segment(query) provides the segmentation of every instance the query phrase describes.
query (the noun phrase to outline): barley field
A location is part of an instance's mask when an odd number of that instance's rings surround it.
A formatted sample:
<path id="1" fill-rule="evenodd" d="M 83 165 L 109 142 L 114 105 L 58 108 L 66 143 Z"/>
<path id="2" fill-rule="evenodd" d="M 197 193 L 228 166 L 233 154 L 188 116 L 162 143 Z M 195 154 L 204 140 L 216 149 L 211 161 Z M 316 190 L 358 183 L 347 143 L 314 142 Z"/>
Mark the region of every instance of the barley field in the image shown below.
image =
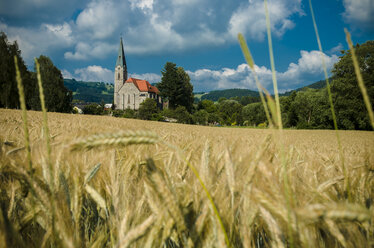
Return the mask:
<path id="1" fill-rule="evenodd" d="M 277 131 L 266 129 L 209 127 L 155 122 L 111 117 L 48 113 L 48 123 L 50 135 L 50 158 L 44 136 L 42 112 L 28 111 L 28 123 L 30 139 L 30 160 L 27 154 L 21 111 L 0 109 L 0 247 L 280 247 L 370 247 L 374 245 L 373 229 L 374 207 L 374 132 L 339 131 L 342 144 L 342 157 L 339 152 L 335 131 L 325 130 L 284 130 L 282 141 Z"/>

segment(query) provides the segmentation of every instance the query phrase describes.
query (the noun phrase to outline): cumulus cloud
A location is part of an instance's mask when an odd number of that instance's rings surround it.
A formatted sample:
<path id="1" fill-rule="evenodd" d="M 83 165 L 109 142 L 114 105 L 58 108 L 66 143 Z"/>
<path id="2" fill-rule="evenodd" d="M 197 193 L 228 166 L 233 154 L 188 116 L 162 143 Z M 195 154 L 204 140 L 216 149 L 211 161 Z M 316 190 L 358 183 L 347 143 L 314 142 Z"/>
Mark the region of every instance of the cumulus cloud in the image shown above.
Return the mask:
<path id="1" fill-rule="evenodd" d="M 84 81 L 96 81 L 109 82 L 113 82 L 114 74 L 114 72 L 106 68 L 100 67 L 102 66 L 93 65 L 84 68 L 76 69 L 74 72 L 74 78 Z"/>
<path id="2" fill-rule="evenodd" d="M 41 54 L 47 54 L 52 50 L 56 49 L 67 48 L 74 43 L 74 39 L 71 28 L 70 24 L 66 23 L 54 25 L 50 24 L 41 24 L 40 26 L 33 28 L 15 27 L 6 25 L 5 23 L 0 22 L 0 30 L 4 31 L 8 35 L 8 40 L 12 42 L 16 40 L 22 52 L 22 55 L 27 63 L 32 63 L 32 59 L 39 56 Z"/>
<path id="3" fill-rule="evenodd" d="M 64 56 L 66 59 L 77 60 L 82 60 L 102 58 L 108 56 L 106 55 L 111 54 L 116 50 L 116 46 L 108 43 L 102 42 L 96 42 L 92 44 L 87 43 L 83 42 L 78 42 L 75 48 L 75 52 L 65 52 Z"/>
<path id="4" fill-rule="evenodd" d="M 199 69 L 193 72 L 191 71 L 187 71 L 191 78 L 195 91 L 202 91 L 218 89 L 237 88 L 248 88 L 253 90 L 257 90 L 257 88 L 251 71 L 247 64 L 242 64 L 237 66 L 237 68 L 224 68 L 220 70 Z M 300 51 L 301 56 L 297 63 L 290 63 L 288 69 L 283 72 L 276 72 L 278 82 L 278 86 L 281 91 L 297 88 L 319 80 L 323 77 L 323 69 L 321 59 L 321 53 L 318 51 Z M 272 91 L 272 71 L 264 66 L 255 66 L 256 73 L 262 85 L 270 91 Z M 323 53 L 323 55 L 328 72 L 338 60 L 338 56 L 334 55 L 329 56 Z"/>
<path id="5" fill-rule="evenodd" d="M 249 3 L 237 9 L 230 18 L 229 25 L 229 34 L 236 39 L 236 35 L 240 32 L 244 34 L 247 34 L 250 39 L 259 40 L 263 40 L 266 32 L 266 24 L 263 1 L 249 1 Z M 269 15 L 271 18 L 272 31 L 278 36 L 282 36 L 288 29 L 291 29 L 295 26 L 294 22 L 289 18 L 295 13 L 304 14 L 300 6 L 300 0 L 289 1 L 273 0 L 268 6 Z"/>
<path id="6" fill-rule="evenodd" d="M 125 42 L 125 48 L 128 54 L 158 54 L 173 53 L 214 46 L 219 46 L 236 42 L 236 36 L 239 31 L 247 35 L 247 40 L 263 40 L 265 32 L 265 22 L 263 0 L 253 0 L 219 1 L 218 5 L 216 0 L 157 0 L 128 0 L 124 1 L 112 0 L 86 0 L 77 2 L 72 0 L 61 1 L 53 0 L 22 0 L 16 1 L 0 0 L 0 15 L 13 17 L 12 26 L 8 26 L 9 35 L 19 40 L 21 50 L 26 54 L 33 56 L 41 52 L 57 50 L 68 60 L 87 60 L 93 58 L 99 58 L 104 59 L 115 54 L 119 35 L 123 35 Z M 279 37 L 295 25 L 291 19 L 294 14 L 302 14 L 301 5 L 301 0 L 272 0 L 269 5 L 273 33 Z M 25 23 L 29 23 L 28 27 L 16 27 L 17 20 L 21 20 Z M 31 15 L 35 22 L 29 21 Z M 12 11 L 11 15 L 5 11 Z"/>
<path id="7" fill-rule="evenodd" d="M 370 0 L 344 0 L 343 3 L 345 8 L 345 12 L 343 14 L 345 21 L 353 25 L 353 27 L 357 28 L 358 29 L 365 30 L 374 31 L 374 1 Z"/>
<path id="8" fill-rule="evenodd" d="M 151 83 L 156 83 L 161 81 L 161 75 L 154 73 L 149 73 L 139 74 L 133 73 L 135 74 L 130 74 L 129 77 L 130 77 L 146 80 Z"/>
<path id="9" fill-rule="evenodd" d="M 248 35 L 249 39 L 260 40 L 264 38 L 265 30 L 265 18 L 263 12 L 263 0 L 253 0 L 225 1 L 220 3 L 218 8 L 215 0 L 193 1 L 180 0 L 176 1 L 160 0 L 155 5 L 154 0 L 131 0 L 120 2 L 112 0 L 92 0 L 79 14 L 75 23 L 77 42 L 73 50 L 67 51 L 64 57 L 68 59 L 83 60 L 89 58 L 87 40 L 93 43 L 99 41 L 109 46 L 117 41 L 118 36 L 122 33 L 125 40 L 125 47 L 128 54 L 159 54 L 167 52 L 175 52 L 210 46 L 218 46 L 235 42 L 237 33 L 241 32 Z M 296 13 L 302 14 L 300 0 L 274 0 L 269 5 L 269 10 L 272 17 L 272 29 L 277 36 L 281 36 L 288 30 L 293 28 L 295 24 L 291 20 L 291 16 Z M 81 44 L 86 42 L 86 48 Z"/>

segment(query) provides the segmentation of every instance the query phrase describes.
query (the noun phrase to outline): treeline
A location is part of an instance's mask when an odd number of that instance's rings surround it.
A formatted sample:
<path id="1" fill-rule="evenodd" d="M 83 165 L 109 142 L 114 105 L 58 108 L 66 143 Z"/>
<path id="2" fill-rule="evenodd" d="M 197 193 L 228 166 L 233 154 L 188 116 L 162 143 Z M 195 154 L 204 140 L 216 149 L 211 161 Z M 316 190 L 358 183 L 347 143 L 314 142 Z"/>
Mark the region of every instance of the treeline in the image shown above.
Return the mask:
<path id="1" fill-rule="evenodd" d="M 0 108 L 20 108 L 18 90 L 15 76 L 16 74 L 14 60 L 14 56 L 17 56 L 19 69 L 24 87 L 26 104 L 27 109 L 37 110 L 41 109 L 39 97 L 39 91 L 37 83 L 36 73 L 28 70 L 21 56 L 21 52 L 16 42 L 12 43 L 8 42 L 6 34 L 2 32 L 0 34 Z M 72 92 L 65 88 L 61 72 L 48 57 L 41 55 L 38 59 L 44 92 L 47 111 L 58 112 L 71 112 L 72 108 L 71 104 L 72 98 Z"/>

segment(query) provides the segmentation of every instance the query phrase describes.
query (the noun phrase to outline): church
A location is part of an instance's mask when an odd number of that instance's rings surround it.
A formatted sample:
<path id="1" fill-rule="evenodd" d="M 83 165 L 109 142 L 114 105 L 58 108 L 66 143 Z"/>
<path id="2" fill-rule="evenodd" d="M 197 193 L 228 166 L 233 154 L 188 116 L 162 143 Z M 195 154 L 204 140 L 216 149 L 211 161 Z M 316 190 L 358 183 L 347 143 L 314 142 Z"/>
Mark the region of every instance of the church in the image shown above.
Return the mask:
<path id="1" fill-rule="evenodd" d="M 162 106 L 162 100 L 159 94 L 157 87 L 151 85 L 148 81 L 134 78 L 128 78 L 128 74 L 122 38 L 121 37 L 117 60 L 115 65 L 114 86 L 114 101 L 115 109 L 125 110 L 126 109 L 131 109 L 135 110 L 139 109 L 140 104 L 148 98 L 154 99 L 157 103 L 158 107 Z"/>

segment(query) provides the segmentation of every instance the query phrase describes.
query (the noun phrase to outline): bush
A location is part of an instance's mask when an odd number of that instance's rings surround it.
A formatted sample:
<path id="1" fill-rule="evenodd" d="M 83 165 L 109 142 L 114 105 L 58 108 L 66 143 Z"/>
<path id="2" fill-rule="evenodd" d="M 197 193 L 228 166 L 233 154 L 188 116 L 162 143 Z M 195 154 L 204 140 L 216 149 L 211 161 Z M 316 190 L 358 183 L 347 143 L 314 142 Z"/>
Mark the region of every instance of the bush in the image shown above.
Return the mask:
<path id="1" fill-rule="evenodd" d="M 89 105 L 88 105 L 83 108 L 83 113 L 86 114 L 97 115 L 101 115 L 103 114 L 103 110 L 104 110 L 102 106 L 98 104 L 94 103 Z"/>

